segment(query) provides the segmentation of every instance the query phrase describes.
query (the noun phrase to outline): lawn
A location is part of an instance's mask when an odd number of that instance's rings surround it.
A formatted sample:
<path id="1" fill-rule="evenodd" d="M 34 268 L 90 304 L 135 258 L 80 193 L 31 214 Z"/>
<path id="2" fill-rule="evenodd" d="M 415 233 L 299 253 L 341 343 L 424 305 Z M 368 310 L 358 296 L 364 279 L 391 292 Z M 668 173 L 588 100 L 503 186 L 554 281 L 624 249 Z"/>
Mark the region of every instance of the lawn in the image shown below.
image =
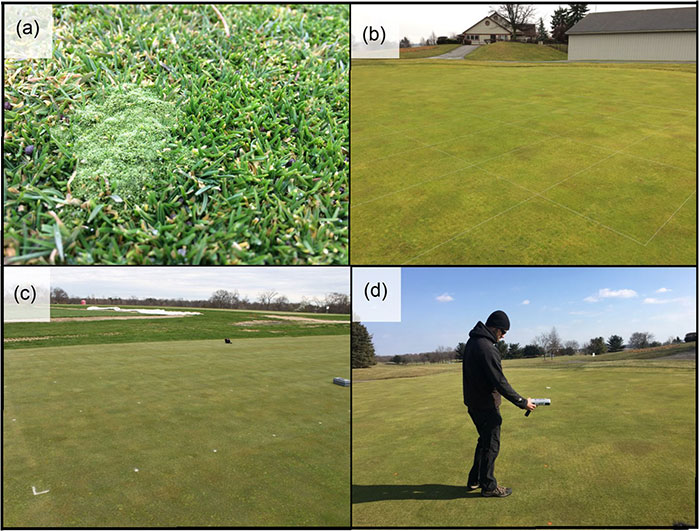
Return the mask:
<path id="1" fill-rule="evenodd" d="M 597 361 L 565 358 L 551 362 L 540 359 L 504 361 L 504 370 L 514 388 L 527 396 L 552 398 L 552 406 L 539 408 L 528 417 L 504 399 L 501 449 L 495 468 L 498 483 L 513 488 L 513 495 L 501 500 L 482 498 L 479 490 L 468 493 L 465 488 L 477 435 L 462 402 L 461 365 L 399 367 L 382 366 L 353 372 L 353 525 L 377 527 L 558 527 L 669 527 L 675 524 L 696 527 L 695 471 L 697 466 L 695 389 L 696 371 L 695 360 L 672 359 Z"/>
<path id="2" fill-rule="evenodd" d="M 100 320 L 77 321 L 73 320 L 42 323 L 13 323 L 4 326 L 3 336 L 5 349 L 28 349 L 38 347 L 161 341 L 237 338 L 269 338 L 285 336 L 349 335 L 349 316 L 345 315 L 247 311 L 243 310 L 219 310 L 196 308 L 179 308 L 157 307 L 161 309 L 198 312 L 202 315 L 167 318 L 148 318 L 122 319 L 128 316 L 135 318 L 138 314 L 103 311 L 87 311 L 85 307 L 73 305 L 52 305 L 50 318 L 65 318 L 74 319 L 99 317 Z M 307 321 L 296 321 L 283 318 L 290 316 L 307 318 Z"/>
<path id="3" fill-rule="evenodd" d="M 184 5 L 54 5 L 53 58 L 4 62 L 4 258 L 7 264 L 343 264 L 348 263 L 349 97 L 348 5 Z"/>
<path id="4" fill-rule="evenodd" d="M 410 48 L 400 48 L 400 59 L 413 59 L 433 57 L 447 53 L 455 49 L 461 45 L 458 44 L 440 44 L 442 45 L 416 47 Z"/>
<path id="5" fill-rule="evenodd" d="M 351 243 L 353 264 L 636 264 L 696 264 L 696 65 L 500 64 L 482 65 L 475 61 L 356 61 L 352 69 L 352 154 Z"/>
<path id="6" fill-rule="evenodd" d="M 349 406 L 349 389 L 331 384 L 334 376 L 349 377 L 348 335 L 235 339 L 230 346 L 219 340 L 144 342 L 5 350 L 4 356 L 3 469 L 3 526 L 28 527 L 222 527 L 349 526 Z M 76 333 L 89 323 L 72 323 Z"/>
<path id="7" fill-rule="evenodd" d="M 473 52 L 467 55 L 464 59 L 479 61 L 544 61 L 567 60 L 568 54 L 549 46 L 514 42 L 497 42 L 492 44 L 482 46 Z"/>

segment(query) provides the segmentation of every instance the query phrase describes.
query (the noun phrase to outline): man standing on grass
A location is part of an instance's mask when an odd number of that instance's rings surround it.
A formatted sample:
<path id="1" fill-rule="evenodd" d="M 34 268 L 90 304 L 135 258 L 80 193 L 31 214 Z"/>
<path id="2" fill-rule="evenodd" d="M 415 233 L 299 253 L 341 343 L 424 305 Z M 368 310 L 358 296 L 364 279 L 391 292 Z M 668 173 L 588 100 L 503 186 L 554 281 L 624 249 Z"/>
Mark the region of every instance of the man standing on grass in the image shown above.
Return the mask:
<path id="1" fill-rule="evenodd" d="M 494 464 L 500 448 L 500 428 L 502 421 L 499 409 L 502 395 L 521 409 L 534 410 L 536 405 L 521 396 L 511 387 L 502 371 L 501 357 L 496 345 L 505 335 L 511 325 L 504 311 L 497 310 L 490 315 L 485 324 L 479 321 L 469 334 L 463 357 L 463 390 L 464 402 L 479 434 L 472 467 L 468 477 L 468 490 L 482 489 L 482 497 L 504 497 L 511 494 L 513 489 L 499 486 L 494 475 Z"/>

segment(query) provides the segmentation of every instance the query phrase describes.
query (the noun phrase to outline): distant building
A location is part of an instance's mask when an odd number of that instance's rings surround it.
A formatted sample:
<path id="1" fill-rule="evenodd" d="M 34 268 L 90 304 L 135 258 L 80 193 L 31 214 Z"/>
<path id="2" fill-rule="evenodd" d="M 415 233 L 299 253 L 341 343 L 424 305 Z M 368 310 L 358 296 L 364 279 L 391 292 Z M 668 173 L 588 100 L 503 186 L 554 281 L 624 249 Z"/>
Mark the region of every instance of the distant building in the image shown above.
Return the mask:
<path id="1" fill-rule="evenodd" d="M 507 20 L 495 13 L 492 13 L 475 24 L 457 36 L 463 43 L 468 42 L 472 44 L 485 44 L 491 42 L 511 40 L 511 28 Z M 522 41 L 535 40 L 537 34 L 535 24 L 521 24 L 516 27 L 515 40 Z"/>
<path id="2" fill-rule="evenodd" d="M 613 60 L 636 61 L 697 61 L 697 7 L 682 8 L 658 9 L 598 13 L 590 13 L 566 32 L 569 37 L 568 60 Z"/>

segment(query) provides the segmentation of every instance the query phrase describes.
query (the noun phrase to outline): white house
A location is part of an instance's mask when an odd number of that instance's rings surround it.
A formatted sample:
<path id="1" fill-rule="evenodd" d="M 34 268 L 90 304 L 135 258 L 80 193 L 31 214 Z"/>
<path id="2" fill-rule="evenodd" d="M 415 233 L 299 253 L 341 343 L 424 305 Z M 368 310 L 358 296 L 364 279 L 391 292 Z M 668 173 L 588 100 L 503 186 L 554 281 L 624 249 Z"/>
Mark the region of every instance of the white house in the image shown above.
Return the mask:
<path id="1" fill-rule="evenodd" d="M 510 24 L 503 17 L 493 12 L 492 14 L 484 18 L 457 36 L 464 42 L 469 41 L 473 44 L 484 44 L 488 42 L 492 42 L 510 40 L 511 31 Z M 516 40 L 523 41 L 536 38 L 536 29 L 534 24 L 522 24 L 517 26 L 516 31 Z"/>
<path id="2" fill-rule="evenodd" d="M 597 13 L 590 13 L 566 32 L 569 37 L 568 60 L 617 60 L 640 61 L 697 61 L 697 7 L 688 7 Z"/>

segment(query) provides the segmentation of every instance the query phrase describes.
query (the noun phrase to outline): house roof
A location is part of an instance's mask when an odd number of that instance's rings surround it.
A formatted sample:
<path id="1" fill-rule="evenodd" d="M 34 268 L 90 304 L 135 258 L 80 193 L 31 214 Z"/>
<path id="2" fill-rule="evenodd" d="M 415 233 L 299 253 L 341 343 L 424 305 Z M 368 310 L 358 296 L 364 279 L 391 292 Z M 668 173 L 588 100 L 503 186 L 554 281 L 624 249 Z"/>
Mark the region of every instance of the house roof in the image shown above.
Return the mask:
<path id="1" fill-rule="evenodd" d="M 462 35 L 471 32 L 472 28 L 473 28 L 482 22 L 487 19 L 489 20 L 498 26 L 507 31 L 511 31 L 510 30 L 499 23 L 496 19 L 492 18 L 492 16 L 485 16 L 487 17 L 483 17 L 480 21 L 473 25 L 463 32 L 462 31 Z"/>
<path id="2" fill-rule="evenodd" d="M 669 31 L 697 31 L 697 10 L 695 6 L 686 8 L 674 8 L 595 13 L 590 13 L 566 32 L 566 35 L 613 33 Z"/>

